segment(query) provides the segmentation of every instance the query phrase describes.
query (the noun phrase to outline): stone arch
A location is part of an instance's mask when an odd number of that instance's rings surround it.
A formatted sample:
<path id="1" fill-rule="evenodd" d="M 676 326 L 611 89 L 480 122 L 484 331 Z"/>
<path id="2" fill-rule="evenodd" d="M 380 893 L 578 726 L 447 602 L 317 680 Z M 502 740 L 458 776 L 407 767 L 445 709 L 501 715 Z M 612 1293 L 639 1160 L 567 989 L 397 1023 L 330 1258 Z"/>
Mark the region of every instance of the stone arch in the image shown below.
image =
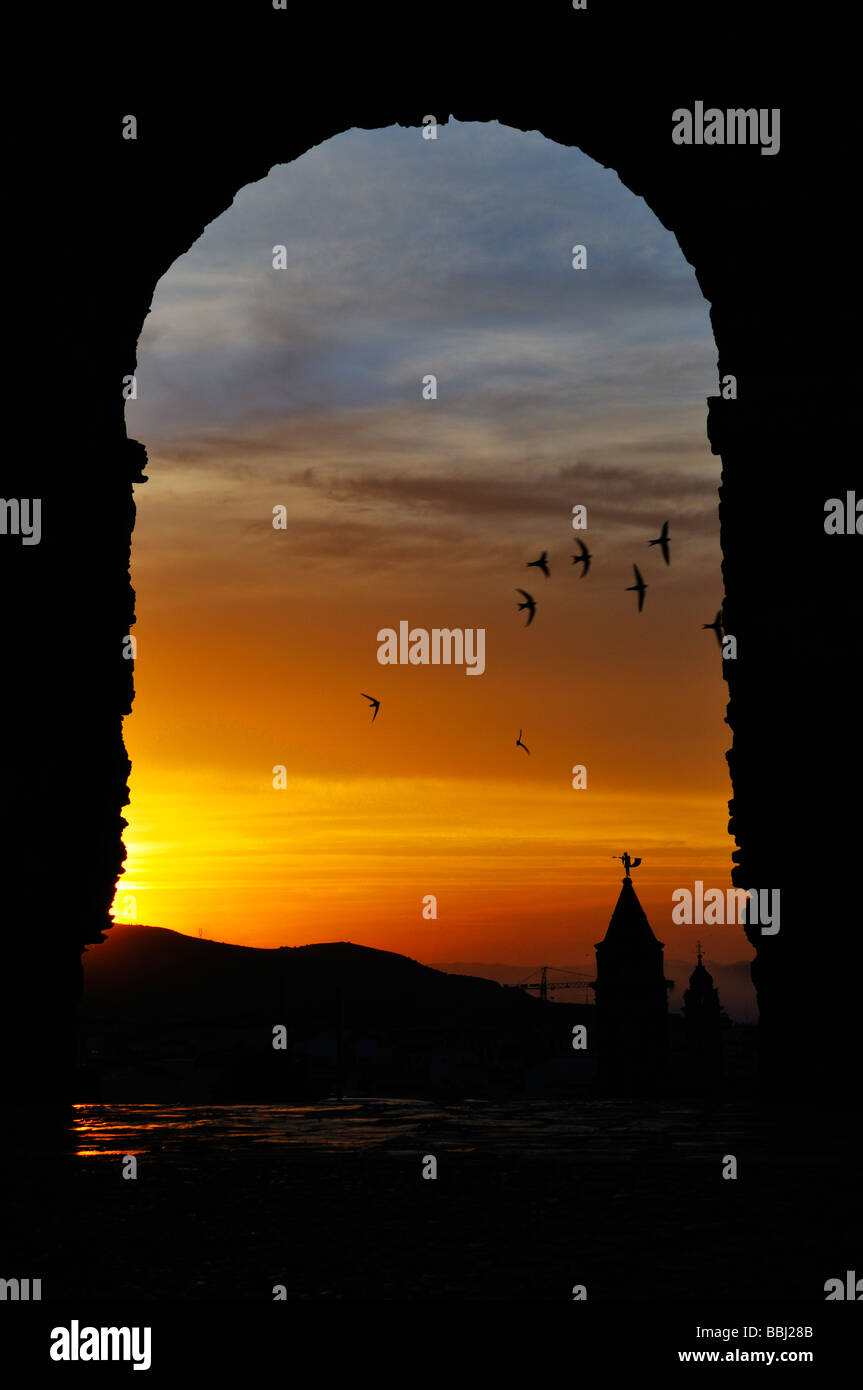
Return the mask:
<path id="1" fill-rule="evenodd" d="M 121 243 L 90 248 L 81 233 L 81 269 L 90 275 L 97 312 L 85 326 L 69 389 L 73 410 L 85 394 L 91 411 L 89 490 L 57 482 L 54 496 L 65 508 L 69 527 L 40 583 L 50 587 L 82 563 L 75 535 L 95 536 L 85 562 L 88 603 L 72 665 L 89 683 L 64 686 L 66 717 L 77 723 L 78 746 L 70 751 L 71 774 L 80 789 L 74 822 L 62 847 L 54 841 L 55 862 L 70 886 L 68 910 L 60 924 L 35 914 L 52 941 L 47 957 L 39 942 L 19 941 L 24 968 L 40 972 L 40 1017 L 72 1021 L 79 978 L 80 949 L 102 938 L 123 853 L 120 839 L 127 770 L 120 723 L 132 700 L 131 671 L 120 655 L 119 637 L 131 621 L 134 600 L 128 570 L 134 507 L 130 481 L 141 476 L 142 448 L 125 436 L 119 381 L 134 369 L 137 339 L 157 281 L 244 186 L 346 128 L 420 125 L 425 109 L 464 121 L 493 119 L 579 149 L 618 175 L 676 237 L 710 305 L 720 373 L 732 370 L 747 387 L 736 403 L 709 398 L 707 432 L 723 463 L 719 513 L 727 618 L 742 643 L 758 650 L 754 670 L 740 662 L 728 670 L 733 794 L 730 829 L 737 842 L 735 884 L 783 886 L 794 868 L 788 840 L 795 826 L 794 781 L 785 762 L 795 723 L 782 707 L 779 679 L 794 618 L 775 612 L 772 571 L 783 552 L 777 540 L 753 533 L 753 516 L 772 514 L 777 536 L 790 529 L 794 507 L 773 489 L 758 463 L 764 452 L 811 425 L 793 407 L 781 346 L 793 323 L 793 307 L 786 302 L 788 260 L 775 250 L 789 203 L 782 170 L 757 159 L 722 166 L 676 160 L 667 137 L 669 102 L 665 96 L 646 101 L 624 94 L 614 112 L 578 99 L 551 115 L 541 99 L 504 100 L 461 84 L 461 95 L 426 99 L 424 109 L 397 95 L 376 104 L 345 98 L 323 121 L 298 115 L 287 122 L 271 95 L 255 110 L 234 111 L 224 93 L 209 108 L 206 147 L 189 142 L 195 116 L 172 101 L 143 112 L 147 136 L 132 152 L 116 142 L 93 156 L 102 181 L 93 192 L 92 212 Z M 784 1072 L 794 1030 L 793 993 L 809 975 L 804 926 L 817 905 L 812 889 L 801 890 L 779 937 L 757 942 L 756 974 L 766 1047 L 776 1077 Z M 23 788 L 20 827 L 33 843 L 22 842 L 20 911 L 33 921 L 30 889 L 43 855 L 42 814 L 52 786 L 48 777 Z M 22 1077 L 23 1090 L 56 1090 L 68 1049 L 40 1045 L 32 1017 L 26 1033 L 34 1040 Z M 728 236 L 734 218 L 751 219 L 745 258 Z M 50 660 L 42 656 L 36 667 L 52 690 Z M 817 506 L 821 489 L 810 483 L 809 501 Z"/>

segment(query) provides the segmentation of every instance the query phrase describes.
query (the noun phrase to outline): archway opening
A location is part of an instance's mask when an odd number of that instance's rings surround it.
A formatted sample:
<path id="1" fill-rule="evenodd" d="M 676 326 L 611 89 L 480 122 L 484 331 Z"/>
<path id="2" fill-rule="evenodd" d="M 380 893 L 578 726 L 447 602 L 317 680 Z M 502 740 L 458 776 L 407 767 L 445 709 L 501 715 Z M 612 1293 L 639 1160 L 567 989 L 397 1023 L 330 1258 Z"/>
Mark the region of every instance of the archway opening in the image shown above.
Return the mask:
<path id="1" fill-rule="evenodd" d="M 629 845 L 645 859 L 641 895 L 674 957 L 692 958 L 692 928 L 671 928 L 671 892 L 699 878 L 728 884 L 725 694 L 713 634 L 700 631 L 721 602 L 715 461 L 704 438 L 704 401 L 715 385 L 715 350 L 704 300 L 674 238 L 610 170 L 533 132 L 451 123 L 427 140 L 417 128 L 346 132 L 246 188 L 161 282 L 141 341 L 137 399 L 127 404 L 128 433 L 148 443 L 151 479 L 140 499 L 132 568 L 138 599 L 137 703 L 126 734 L 133 765 L 127 873 L 118 890 L 118 916 L 258 946 L 350 939 L 436 963 L 535 963 L 538 956 L 587 968 L 616 877 L 610 854 Z M 381 666 L 379 632 L 483 631 L 484 669 L 411 662 Z M 707 949 L 729 967 L 746 952 L 740 932 L 718 927 Z M 629 592 L 635 562 L 649 585 L 642 612 Z M 670 521 L 672 563 L 647 544 Z M 518 588 L 537 600 L 537 618 L 525 629 Z M 588 574 L 572 559 L 582 541 L 594 557 Z M 547 549 L 551 574 L 526 565 Z M 382 700 L 373 722 L 364 692 Z"/>

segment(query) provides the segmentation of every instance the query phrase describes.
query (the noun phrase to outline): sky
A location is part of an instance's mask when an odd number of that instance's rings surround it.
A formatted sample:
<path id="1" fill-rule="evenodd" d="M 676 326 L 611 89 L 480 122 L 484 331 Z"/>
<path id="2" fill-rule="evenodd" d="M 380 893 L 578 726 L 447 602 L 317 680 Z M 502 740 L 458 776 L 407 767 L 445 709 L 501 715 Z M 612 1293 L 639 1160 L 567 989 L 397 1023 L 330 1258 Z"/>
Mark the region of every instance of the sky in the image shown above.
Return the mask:
<path id="1" fill-rule="evenodd" d="M 345 132 L 246 188 L 159 283 L 139 344 L 137 399 L 127 402 L 127 431 L 149 448 L 148 483 L 137 486 L 131 574 L 137 594 L 135 702 L 124 732 L 132 764 L 126 870 L 115 901 L 115 917 L 260 947 L 346 939 L 423 959 L 590 965 L 618 895 L 623 850 L 644 857 L 635 884 L 656 932 L 674 956 L 693 957 L 696 935 L 716 961 L 750 956 L 741 928 L 672 926 L 671 893 L 677 887 L 730 885 L 726 695 L 711 621 L 722 600 L 717 508 L 719 465 L 706 440 L 706 397 L 719 389 L 708 307 L 673 236 L 612 171 L 535 133 L 452 121 L 430 141 L 416 128 Z M 469 677 L 462 666 L 379 665 L 377 632 L 409 626 L 486 629 L 486 671 Z M 671 566 L 646 543 L 670 519 Z M 578 535 L 595 556 L 586 578 L 571 560 Z M 649 585 L 640 615 L 632 592 L 634 561 Z M 517 610 L 519 586 L 538 599 L 534 623 Z M 573 506 L 587 507 L 587 531 L 572 531 Z M 587 270 L 572 269 L 573 245 L 587 246 Z M 547 549 L 551 577 L 525 565 Z M 573 765 L 587 767 L 587 788 L 572 788 Z M 422 398 L 425 375 L 437 377 L 437 400 Z M 274 246 L 286 246 L 286 269 L 273 268 Z M 422 916 L 426 895 L 437 898 L 437 918 Z M 382 701 L 375 721 L 363 691 Z"/>

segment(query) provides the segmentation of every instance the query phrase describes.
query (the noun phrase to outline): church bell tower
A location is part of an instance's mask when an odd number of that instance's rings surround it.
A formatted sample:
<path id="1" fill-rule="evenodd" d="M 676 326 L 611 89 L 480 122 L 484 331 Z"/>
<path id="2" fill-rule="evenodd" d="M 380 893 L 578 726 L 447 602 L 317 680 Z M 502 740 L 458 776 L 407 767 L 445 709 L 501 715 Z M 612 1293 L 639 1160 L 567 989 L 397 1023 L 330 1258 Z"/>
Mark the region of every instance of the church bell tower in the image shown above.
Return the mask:
<path id="1" fill-rule="evenodd" d="M 616 1089 L 637 1094 L 656 1085 L 663 1066 L 667 1042 L 667 993 L 673 982 L 664 977 L 663 943 L 656 938 L 636 894 L 630 872 L 642 862 L 626 853 L 620 856 L 625 871 L 621 891 L 604 939 L 596 945 L 596 978 L 592 985 L 597 1011 L 597 1039 L 600 1081 Z"/>
<path id="2" fill-rule="evenodd" d="M 683 1014 L 685 1023 L 691 1082 L 701 1089 L 710 1089 L 718 1082 L 721 1072 L 721 1042 L 723 1026 L 729 1024 L 720 1003 L 718 991 L 714 986 L 713 978 L 704 965 L 700 940 L 697 947 L 697 964 L 690 978 L 689 988 L 684 992 Z"/>

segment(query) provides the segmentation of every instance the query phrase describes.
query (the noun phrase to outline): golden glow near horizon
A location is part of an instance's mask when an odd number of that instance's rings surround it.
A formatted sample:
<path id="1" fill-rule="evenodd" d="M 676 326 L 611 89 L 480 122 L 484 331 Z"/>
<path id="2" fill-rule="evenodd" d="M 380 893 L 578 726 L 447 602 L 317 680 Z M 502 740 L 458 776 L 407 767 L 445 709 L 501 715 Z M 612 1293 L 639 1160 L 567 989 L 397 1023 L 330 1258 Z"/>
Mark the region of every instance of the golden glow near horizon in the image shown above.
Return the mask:
<path id="1" fill-rule="evenodd" d="M 148 443 L 150 482 L 138 489 L 132 577 L 137 593 L 136 701 L 124 732 L 133 766 L 126 866 L 116 900 L 132 895 L 137 921 L 261 947 L 347 939 L 429 960 L 586 962 L 616 900 L 622 849 L 644 856 L 636 887 L 658 935 L 678 954 L 692 950 L 694 929 L 670 926 L 671 891 L 701 878 L 722 889 L 730 882 L 726 697 L 714 635 L 700 630 L 721 602 L 716 488 L 719 470 L 705 439 L 705 396 L 717 388 L 706 306 L 677 247 L 642 204 L 584 156 L 499 127 L 453 127 L 449 150 L 415 188 L 418 132 L 349 132 L 247 189 L 160 284 L 140 347 L 139 400 L 128 404 L 129 434 Z M 486 672 L 468 679 L 462 667 L 379 666 L 376 632 L 404 620 L 417 627 L 486 628 Z M 740 931 L 700 929 L 715 960 L 749 954 Z M 444 223 L 446 250 L 416 245 L 430 201 Z M 582 276 L 556 263 L 574 240 L 592 243 L 592 269 Z M 529 227 L 510 229 L 512 184 L 522 182 Z M 596 557 L 586 580 L 569 560 L 579 533 Z M 649 585 L 642 615 L 627 592 L 635 559 Z M 671 518 L 672 566 L 646 544 Z M 516 608 L 518 586 L 540 601 L 530 630 Z M 551 552 L 552 578 L 524 566 L 545 547 Z M 289 270 L 273 271 L 268 248 L 289 244 Z M 572 532 L 573 504 L 588 506 L 589 531 Z M 438 374 L 439 400 L 422 400 L 420 379 Z M 571 789 L 572 765 L 587 764 L 588 790 Z M 424 895 L 437 896 L 437 920 L 422 918 Z M 287 507 L 287 528 L 273 529 L 273 507 Z M 361 691 L 382 700 L 374 724 Z M 277 766 L 287 769 L 284 789 L 272 786 Z M 514 746 L 521 727 L 531 756 Z"/>

